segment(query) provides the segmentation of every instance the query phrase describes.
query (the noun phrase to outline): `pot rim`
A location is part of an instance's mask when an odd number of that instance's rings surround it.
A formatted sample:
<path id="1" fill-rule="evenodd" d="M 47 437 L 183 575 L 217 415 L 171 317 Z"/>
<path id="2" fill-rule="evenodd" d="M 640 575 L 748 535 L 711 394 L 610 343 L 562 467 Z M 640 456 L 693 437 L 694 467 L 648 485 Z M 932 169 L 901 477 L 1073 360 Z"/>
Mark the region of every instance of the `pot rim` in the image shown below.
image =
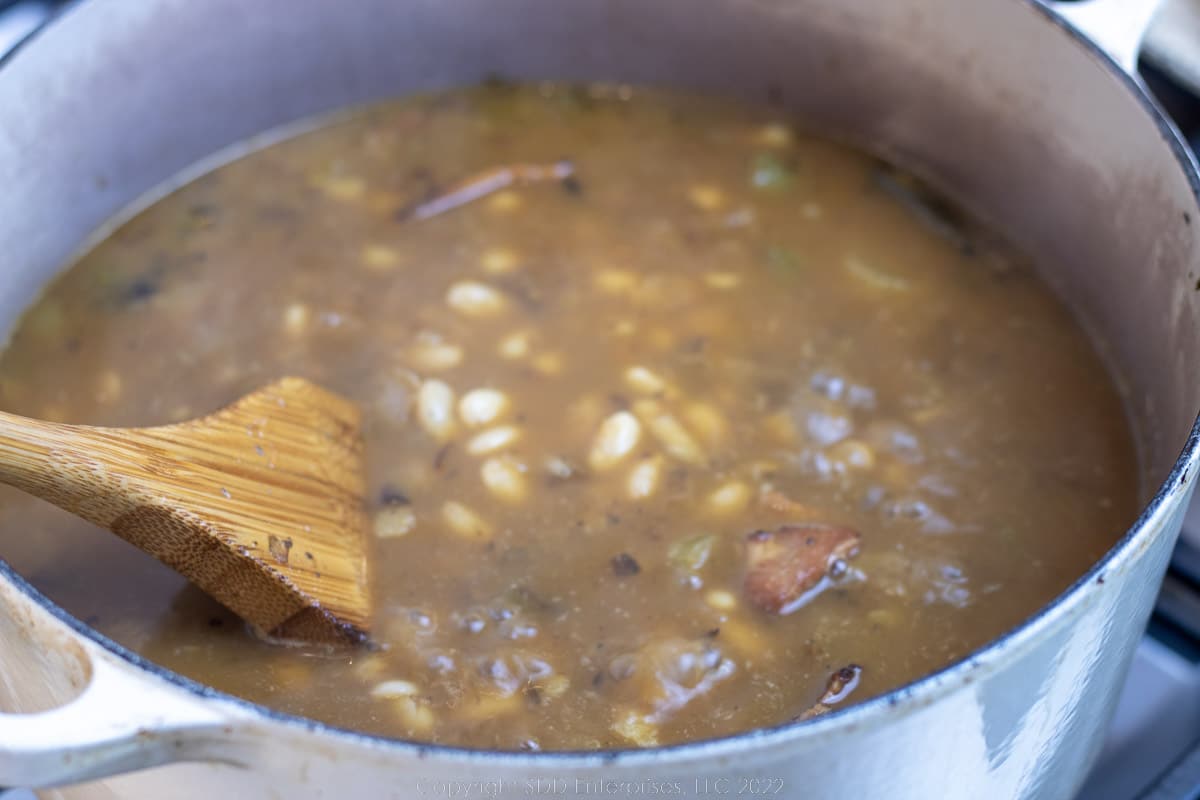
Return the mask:
<path id="1" fill-rule="evenodd" d="M 980 675 L 995 670 L 1012 656 L 1036 644 L 1040 633 L 1070 616 L 1080 604 L 1089 584 L 1103 583 L 1105 574 L 1137 556 L 1182 496 L 1200 464 L 1200 419 L 1198 415 L 1170 472 L 1132 524 L 1111 549 L 1068 588 L 1020 624 L 948 666 L 865 701 L 802 722 L 789 722 L 721 737 L 652 748 L 533 752 L 492 750 L 410 741 L 360 732 L 268 708 L 224 692 L 163 667 L 99 633 L 49 599 L 0 558 L 0 576 L 48 614 L 128 666 L 147 673 L 199 699 L 222 702 L 258 718 L 303 732 L 328 735 L 345 742 L 387 752 L 402 752 L 419 758 L 496 767 L 557 766 L 565 768 L 650 765 L 663 759 L 698 760 L 733 756 L 747 749 L 786 744 L 791 741 L 851 731 L 877 722 L 876 717 L 913 713 Z M 1072 44 L 1082 47 L 1135 98 L 1143 112 L 1149 115 L 1186 177 L 1196 207 L 1200 210 L 1200 167 L 1181 134 L 1136 77 L 1126 72 L 1111 56 L 1039 0 L 1017 0 L 1060 30 Z M 17 52 L 37 39 L 50 24 L 31 33 L 0 58 L 0 69 Z"/>

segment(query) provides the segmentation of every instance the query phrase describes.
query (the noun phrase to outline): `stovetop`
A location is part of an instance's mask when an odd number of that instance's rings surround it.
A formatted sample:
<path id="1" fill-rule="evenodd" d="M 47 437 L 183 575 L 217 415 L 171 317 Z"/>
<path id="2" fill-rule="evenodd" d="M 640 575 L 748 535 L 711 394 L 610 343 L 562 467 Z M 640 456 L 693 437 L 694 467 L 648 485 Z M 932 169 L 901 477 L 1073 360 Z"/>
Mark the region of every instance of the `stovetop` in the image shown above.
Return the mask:
<path id="1" fill-rule="evenodd" d="M 1146 636 L 1140 642 L 1099 762 L 1079 796 L 1080 800 L 1200 800 L 1200 549 L 1182 542 L 1174 557 Z M 75 0 L 0 0 L 0 57 L 57 12 Z M 1200 99 L 1149 64 L 1143 64 L 1143 77 L 1198 152 L 1200 148 Z M 1193 531 L 1192 541 L 1200 543 L 1200 496 L 1193 504 L 1184 528 Z M 3 800 L 33 800 L 34 795 L 26 790 L 0 790 Z M 1199 0 L 1174 0 L 1178 3 Z M 1200 40 L 1195 49 L 1200 55 Z"/>

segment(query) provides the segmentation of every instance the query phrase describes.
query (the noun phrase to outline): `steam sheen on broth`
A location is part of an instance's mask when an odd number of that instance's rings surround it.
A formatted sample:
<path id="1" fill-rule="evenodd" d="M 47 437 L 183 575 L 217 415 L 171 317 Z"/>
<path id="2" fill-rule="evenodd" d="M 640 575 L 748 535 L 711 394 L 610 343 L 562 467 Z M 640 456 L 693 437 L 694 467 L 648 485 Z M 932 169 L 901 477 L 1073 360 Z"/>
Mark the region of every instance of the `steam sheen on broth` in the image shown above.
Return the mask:
<path id="1" fill-rule="evenodd" d="M 1022 257 L 970 224 L 908 177 L 849 149 L 804 134 L 769 110 L 657 91 L 546 85 L 462 90 L 375 106 L 245 157 L 182 187 L 123 225 L 64 274 L 22 319 L 0 361 L 0 401 L 6 410 L 64 422 L 142 426 L 199 416 L 288 373 L 308 378 L 358 401 L 364 410 L 375 539 L 376 649 L 355 651 L 270 646 L 172 572 L 111 536 L 13 490 L 0 494 L 0 554 L 56 601 L 110 637 L 185 675 L 271 707 L 370 733 L 475 747 L 536 750 L 647 746 L 707 738 L 813 716 L 887 691 L 962 658 L 1050 601 L 1108 549 L 1135 513 L 1132 446 L 1119 399 L 1090 343 Z"/>

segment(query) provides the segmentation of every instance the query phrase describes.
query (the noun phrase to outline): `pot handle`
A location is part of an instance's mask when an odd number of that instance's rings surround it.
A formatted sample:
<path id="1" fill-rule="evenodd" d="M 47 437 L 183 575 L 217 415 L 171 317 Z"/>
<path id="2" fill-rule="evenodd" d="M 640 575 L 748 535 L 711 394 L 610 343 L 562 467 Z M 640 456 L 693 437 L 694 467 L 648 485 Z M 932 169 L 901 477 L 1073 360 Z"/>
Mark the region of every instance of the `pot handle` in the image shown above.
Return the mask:
<path id="1" fill-rule="evenodd" d="M 57 708 L 33 714 L 0 713 L 0 786 L 40 789 L 72 784 L 180 761 L 234 762 L 220 751 L 237 716 L 226 709 L 193 700 L 159 679 L 139 674 L 97 649 L 90 648 L 90 679 L 79 696 Z"/>
<path id="2" fill-rule="evenodd" d="M 1083 0 L 1079 2 L 1065 2 L 1061 0 L 1041 0 L 1045 5 L 1087 37 L 1129 74 L 1136 75 L 1139 55 L 1145 38 L 1156 13 L 1164 0 Z"/>

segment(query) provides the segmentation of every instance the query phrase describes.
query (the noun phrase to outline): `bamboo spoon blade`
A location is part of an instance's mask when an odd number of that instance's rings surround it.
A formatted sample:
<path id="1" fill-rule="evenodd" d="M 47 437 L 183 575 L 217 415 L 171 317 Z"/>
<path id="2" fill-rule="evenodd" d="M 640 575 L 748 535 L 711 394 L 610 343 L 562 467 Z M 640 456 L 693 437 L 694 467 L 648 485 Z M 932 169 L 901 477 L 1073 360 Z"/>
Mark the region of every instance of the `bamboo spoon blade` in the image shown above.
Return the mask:
<path id="1" fill-rule="evenodd" d="M 365 531 L 363 461 L 359 411 L 351 402 L 299 378 L 285 378 L 207 417 L 174 425 L 141 429 L 113 429 L 47 423 L 0 413 L 0 479 L 109 529 L 176 570 L 254 626 L 277 637 L 327 642 L 356 642 L 366 637 L 370 616 Z"/>

